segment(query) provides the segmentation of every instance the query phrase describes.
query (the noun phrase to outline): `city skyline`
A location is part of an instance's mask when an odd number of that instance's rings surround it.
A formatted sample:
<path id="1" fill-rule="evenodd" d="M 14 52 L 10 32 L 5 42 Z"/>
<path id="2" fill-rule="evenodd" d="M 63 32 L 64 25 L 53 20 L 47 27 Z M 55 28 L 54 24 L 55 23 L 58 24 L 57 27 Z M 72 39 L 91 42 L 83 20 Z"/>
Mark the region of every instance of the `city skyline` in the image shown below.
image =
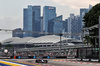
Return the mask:
<path id="1" fill-rule="evenodd" d="M 93 66 L 98 65 L 100 66 L 100 0 L 0 0 L 0 66 L 47 66 Z"/>
<path id="2" fill-rule="evenodd" d="M 68 37 L 76 39 L 81 39 L 81 35 L 74 35 L 72 34 L 74 33 L 79 33 L 81 34 L 82 28 L 82 27 L 84 24 L 84 22 L 82 21 L 85 14 L 86 13 L 92 8 L 92 7 L 90 4 L 88 9 L 86 8 L 81 8 L 80 11 L 80 15 L 74 15 L 74 13 L 71 13 L 69 18 L 68 16 L 68 22 L 61 20 L 63 19 L 62 15 L 57 17 L 56 15 L 57 15 L 56 11 L 56 7 L 50 6 L 44 6 L 43 9 L 43 18 L 42 20 L 40 15 L 41 11 L 41 6 L 36 6 L 28 5 L 28 8 L 24 8 L 23 11 L 23 22 L 24 20 L 23 25 L 24 23 L 23 27 L 23 31 L 32 31 L 40 32 L 59 33 L 63 32 L 64 33 L 71 33 L 71 35 Z M 39 37 L 42 35 L 39 36 L 39 34 L 31 33 L 29 33 L 25 32 L 23 35 L 23 37 Z M 12 37 L 22 37 L 20 36 L 23 34 L 21 33 L 20 33 L 21 35 L 19 36 L 17 36 L 17 33 L 16 32 L 14 34 L 16 35 Z M 41 31 L 40 31 L 41 29 L 39 27 L 43 28 L 44 27 L 45 29 Z M 65 22 L 67 23 L 65 27 L 64 26 Z M 16 28 L 15 30 L 13 31 L 16 31 Z M 67 30 L 69 31 L 64 31 Z M 41 24 L 40 22 L 41 20 Z"/>
<path id="3" fill-rule="evenodd" d="M 83 1 L 77 0 L 73 0 L 75 1 L 71 0 L 70 1 L 64 0 L 65 1 L 59 0 L 41 0 L 43 1 L 37 0 L 33 0 L 35 1 L 31 0 L 30 1 L 28 0 L 19 0 L 21 1 L 17 0 L 18 1 L 14 0 L 8 0 L 10 1 L 6 0 L 0 0 L 0 12 L 1 10 L 0 15 L 0 20 L 2 23 L 1 25 L 0 23 L 0 28 L 7 28 L 11 29 L 15 28 L 13 29 L 21 27 L 20 28 L 24 27 L 23 26 L 23 8 L 26 8 L 28 4 L 29 5 L 33 5 L 33 6 L 37 5 L 41 5 L 42 10 L 41 8 L 42 13 L 41 11 L 41 17 L 43 14 L 43 7 L 46 6 L 53 6 L 57 8 L 57 13 L 58 15 L 56 16 L 63 15 L 63 20 L 67 18 L 68 18 L 70 13 L 75 13 L 75 15 L 79 15 L 79 9 L 82 8 L 88 8 L 89 4 L 93 5 L 93 6 L 98 3 L 99 3 L 100 0 L 86 0 L 88 1 L 81 0 Z"/>
<path id="4" fill-rule="evenodd" d="M 88 8 L 89 4 L 93 5 L 93 6 L 97 3 L 99 3 L 99 0 L 93 0 L 81 1 L 77 0 L 73 1 L 71 0 L 69 1 L 65 0 L 64 2 L 61 0 L 45 0 L 41 1 L 37 0 L 31 1 L 33 0 L 27 1 L 29 0 L 20 0 L 22 1 L 16 0 L 18 1 L 14 0 L 8 0 L 10 1 L 4 0 L 6 1 L 2 0 L 0 2 L 1 7 L 0 5 L 0 12 L 1 10 L 0 14 L 0 16 L 1 14 L 0 19 L 1 24 L 0 22 L 0 28 L 3 29 L 11 29 L 22 28 L 23 26 L 23 8 L 26 8 L 28 4 L 29 5 L 34 5 L 32 6 L 37 5 L 41 5 L 42 10 L 41 15 L 43 15 L 43 8 L 45 5 L 49 6 L 53 6 L 57 8 L 57 16 L 62 15 L 63 15 L 63 17 L 64 19 L 62 20 L 66 19 L 68 18 L 70 13 L 74 13 L 75 15 L 79 15 L 80 8 Z M 6 33 L 4 34 L 4 31 L 3 34 L 0 35 L 0 37 L 1 37 L 4 35 L 6 34 L 8 36 L 3 37 L 6 38 L 11 37 L 11 31 L 10 33 Z M 72 3 L 77 3 L 75 4 L 74 4 L 71 6 Z M 68 6 L 67 4 L 69 3 L 70 5 Z M 82 5 L 85 3 L 86 3 L 86 5 Z M 80 4 L 79 5 L 79 6 L 76 5 Z M 79 3 L 82 2 L 84 3 Z M 75 5 L 75 9 L 74 7 Z M 2 38 L 0 38 L 1 40 Z M 62 4 L 63 3 L 65 4 Z"/>

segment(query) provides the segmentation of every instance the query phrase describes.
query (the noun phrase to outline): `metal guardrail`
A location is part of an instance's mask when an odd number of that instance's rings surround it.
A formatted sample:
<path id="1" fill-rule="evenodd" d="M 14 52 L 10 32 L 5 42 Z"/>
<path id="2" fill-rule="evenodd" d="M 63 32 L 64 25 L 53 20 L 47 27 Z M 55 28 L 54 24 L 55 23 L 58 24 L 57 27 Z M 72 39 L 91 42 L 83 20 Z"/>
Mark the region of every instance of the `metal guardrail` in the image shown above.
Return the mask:
<path id="1" fill-rule="evenodd" d="M 53 46 L 51 47 L 39 47 L 27 48 L 18 48 L 17 50 L 17 48 L 14 50 L 19 51 L 32 51 L 45 50 L 59 50 L 60 48 L 60 46 Z M 78 48 L 82 48 L 82 45 L 75 45 L 73 46 L 61 46 L 61 49 L 70 49 L 73 48 L 71 49 Z M 91 47 L 91 45 L 84 45 L 84 47 Z"/>

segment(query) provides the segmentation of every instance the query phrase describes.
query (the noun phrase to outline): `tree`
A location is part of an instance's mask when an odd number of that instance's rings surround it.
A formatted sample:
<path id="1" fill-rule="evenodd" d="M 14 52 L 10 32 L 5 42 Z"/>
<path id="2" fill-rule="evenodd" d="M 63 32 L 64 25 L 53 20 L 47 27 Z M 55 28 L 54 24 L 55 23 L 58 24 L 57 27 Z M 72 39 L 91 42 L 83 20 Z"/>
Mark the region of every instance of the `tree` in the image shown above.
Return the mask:
<path id="1" fill-rule="evenodd" d="M 9 44 L 5 45 L 5 49 L 6 48 L 12 49 L 13 47 L 13 45 L 12 44 Z"/>
<path id="2" fill-rule="evenodd" d="M 83 27 L 89 27 L 95 25 L 99 23 L 99 19 L 98 21 L 100 14 L 100 3 L 99 3 L 94 6 L 92 8 L 88 13 L 87 12 L 83 18 L 84 23 L 85 21 L 85 26 Z M 98 36 L 99 31 L 98 28 L 97 29 L 89 30 L 90 35 L 88 36 Z M 93 44 L 95 44 L 95 40 L 94 39 L 96 38 L 90 38 L 90 42 Z M 92 34 L 91 35 L 91 33 L 92 33 Z"/>
<path id="3" fill-rule="evenodd" d="M 98 19 L 100 15 L 100 3 L 99 3 L 94 6 L 93 7 L 88 13 L 87 12 L 83 18 L 84 23 L 85 21 L 85 27 L 89 27 L 95 25 L 96 23 L 97 25 L 99 21 L 98 20 Z"/>
<path id="4" fill-rule="evenodd" d="M 1 50 L 2 44 L 0 42 L 0 52 Z"/>
<path id="5" fill-rule="evenodd" d="M 2 47 L 2 44 L 0 42 L 0 47 Z"/>

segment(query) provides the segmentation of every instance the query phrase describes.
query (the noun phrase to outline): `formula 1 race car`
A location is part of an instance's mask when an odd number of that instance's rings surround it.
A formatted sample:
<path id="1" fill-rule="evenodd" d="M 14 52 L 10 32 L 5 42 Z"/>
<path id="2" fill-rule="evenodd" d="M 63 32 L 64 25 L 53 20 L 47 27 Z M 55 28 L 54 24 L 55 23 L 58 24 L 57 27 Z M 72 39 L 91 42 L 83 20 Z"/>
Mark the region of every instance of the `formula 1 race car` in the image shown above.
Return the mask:
<path id="1" fill-rule="evenodd" d="M 48 61 L 46 60 L 40 59 L 36 59 L 36 61 L 34 62 L 39 63 L 48 63 Z"/>

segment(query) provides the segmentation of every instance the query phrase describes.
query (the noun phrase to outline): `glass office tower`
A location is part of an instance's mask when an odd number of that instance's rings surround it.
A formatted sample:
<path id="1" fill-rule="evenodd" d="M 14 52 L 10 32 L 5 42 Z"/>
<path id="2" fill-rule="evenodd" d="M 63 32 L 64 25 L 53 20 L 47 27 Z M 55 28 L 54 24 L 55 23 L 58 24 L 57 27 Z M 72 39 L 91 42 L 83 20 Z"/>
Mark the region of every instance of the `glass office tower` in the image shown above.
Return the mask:
<path id="1" fill-rule="evenodd" d="M 79 34 L 81 33 L 81 28 L 82 24 L 81 23 L 80 16 L 77 15 L 76 17 L 74 14 L 70 14 L 70 17 L 68 19 L 68 33 L 71 35 L 67 36 L 70 38 L 79 39 L 81 38 Z"/>
<path id="2" fill-rule="evenodd" d="M 33 23 L 33 31 L 37 32 L 41 32 L 41 27 L 40 29 L 41 23 L 41 15 L 40 17 L 41 13 L 40 10 L 40 6 L 33 6 L 33 14 L 34 12 L 33 20 L 34 18 Z M 33 33 L 33 37 L 39 37 L 39 33 Z"/>
<path id="3" fill-rule="evenodd" d="M 63 15 L 59 16 L 50 20 L 49 19 L 48 26 L 48 32 L 51 33 L 55 33 L 53 34 L 57 33 L 61 33 L 63 28 L 62 16 Z"/>
<path id="4" fill-rule="evenodd" d="M 17 28 L 13 30 L 12 33 L 12 37 L 16 37 L 23 38 L 22 28 L 21 30 L 21 28 Z"/>
<path id="5" fill-rule="evenodd" d="M 56 17 L 56 7 L 49 6 L 45 6 L 43 9 L 43 31 L 48 32 L 48 20 L 52 19 Z"/>
<path id="6" fill-rule="evenodd" d="M 82 22 L 84 16 L 89 10 L 90 9 L 82 8 L 80 10 L 80 18 L 82 26 L 81 29 L 82 31 L 84 24 L 83 20 Z"/>
<path id="7" fill-rule="evenodd" d="M 38 37 L 40 35 L 37 33 L 33 33 L 36 32 L 40 32 L 40 20 L 41 22 L 40 13 L 40 6 L 33 6 L 29 5 L 27 9 L 26 7 L 24 10 L 23 17 L 23 30 L 25 31 L 23 36 L 26 37 Z"/>

